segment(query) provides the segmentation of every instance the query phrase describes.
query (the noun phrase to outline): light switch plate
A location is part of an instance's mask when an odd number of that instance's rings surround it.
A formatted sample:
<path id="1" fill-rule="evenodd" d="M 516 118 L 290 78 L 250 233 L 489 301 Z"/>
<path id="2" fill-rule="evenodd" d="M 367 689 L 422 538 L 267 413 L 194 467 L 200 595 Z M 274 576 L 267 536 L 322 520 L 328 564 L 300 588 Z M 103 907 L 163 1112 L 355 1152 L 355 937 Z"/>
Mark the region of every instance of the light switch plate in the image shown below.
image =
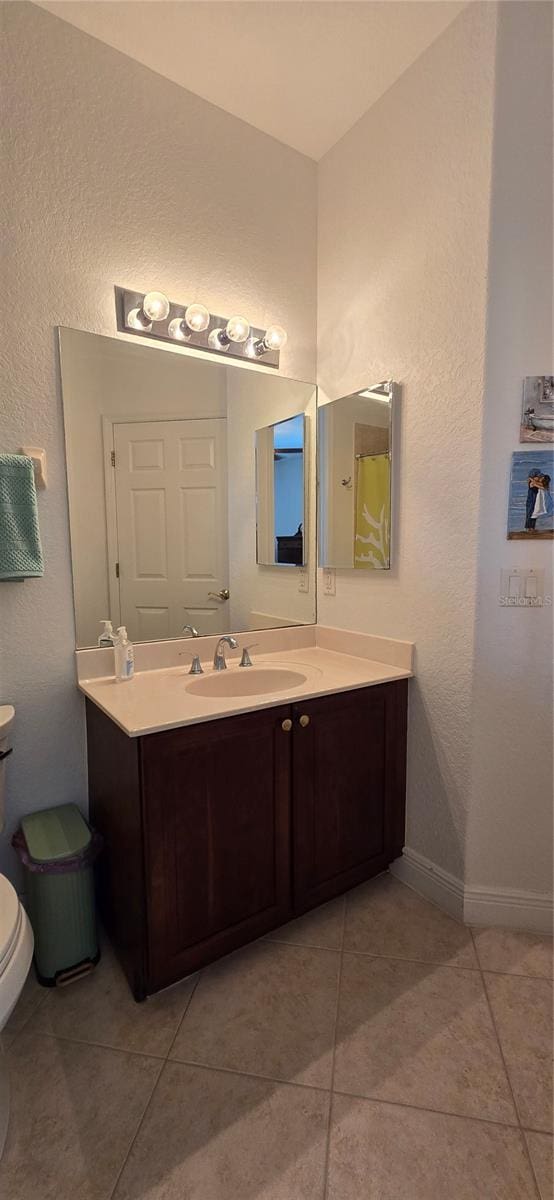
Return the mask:
<path id="1" fill-rule="evenodd" d="M 298 592 L 303 593 L 309 593 L 309 576 L 306 567 L 299 567 L 299 573 Z"/>
<path id="2" fill-rule="evenodd" d="M 336 572 L 335 568 L 327 567 L 323 569 L 323 594 L 329 596 L 336 596 Z"/>
<path id="3" fill-rule="evenodd" d="M 544 603 L 544 568 L 528 568 L 514 567 L 509 569 L 502 569 L 501 574 L 499 604 L 504 607 L 542 607 Z"/>

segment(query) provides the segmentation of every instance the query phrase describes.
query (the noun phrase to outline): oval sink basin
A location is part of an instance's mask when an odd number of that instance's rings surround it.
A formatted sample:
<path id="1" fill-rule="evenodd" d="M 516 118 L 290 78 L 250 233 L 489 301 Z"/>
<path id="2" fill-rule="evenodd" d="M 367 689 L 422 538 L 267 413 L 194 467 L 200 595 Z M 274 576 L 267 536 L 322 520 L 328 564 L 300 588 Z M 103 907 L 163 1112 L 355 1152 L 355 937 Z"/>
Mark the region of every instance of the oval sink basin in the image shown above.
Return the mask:
<path id="1" fill-rule="evenodd" d="M 186 690 L 192 693 L 215 698 L 259 695 L 281 691 L 296 687 L 306 682 L 307 675 L 291 669 L 279 668 L 248 667 L 230 671 L 219 672 L 195 679 L 187 685 Z"/>

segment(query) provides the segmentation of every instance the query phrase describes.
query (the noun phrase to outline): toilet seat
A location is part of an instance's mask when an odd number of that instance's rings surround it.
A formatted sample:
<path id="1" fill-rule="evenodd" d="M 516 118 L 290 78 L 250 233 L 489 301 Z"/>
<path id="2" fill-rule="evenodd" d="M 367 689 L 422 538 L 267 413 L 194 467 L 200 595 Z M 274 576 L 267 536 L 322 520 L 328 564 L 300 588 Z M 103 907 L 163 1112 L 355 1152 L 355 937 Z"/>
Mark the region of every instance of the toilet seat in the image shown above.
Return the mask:
<path id="1" fill-rule="evenodd" d="M 0 875 L 0 1030 L 3 1028 L 19 996 L 30 968 L 33 953 L 34 941 L 29 919 L 12 886 L 4 876 Z"/>
<path id="2" fill-rule="evenodd" d="M 19 998 L 29 971 L 33 954 L 34 942 L 31 926 L 26 913 L 18 898 L 14 888 L 4 876 L 0 875 L 0 1031 L 3 1029 Z M 0 1045 L 0 1157 L 1 1159 L 6 1139 L 9 1119 L 9 1079 L 5 1055 Z"/>
<path id="3" fill-rule="evenodd" d="M 14 888 L 4 876 L 0 875 L 0 978 L 11 957 L 20 932 L 22 920 L 22 908 Z"/>

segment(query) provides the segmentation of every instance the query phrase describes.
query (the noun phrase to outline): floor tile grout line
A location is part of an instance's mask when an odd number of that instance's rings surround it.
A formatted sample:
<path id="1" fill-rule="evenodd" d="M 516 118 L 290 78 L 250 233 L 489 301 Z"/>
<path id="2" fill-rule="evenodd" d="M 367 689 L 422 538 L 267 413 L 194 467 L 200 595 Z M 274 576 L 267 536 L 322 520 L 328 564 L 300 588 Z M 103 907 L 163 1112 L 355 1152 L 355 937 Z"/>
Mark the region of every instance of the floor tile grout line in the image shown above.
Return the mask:
<path id="1" fill-rule="evenodd" d="M 394 1107 L 405 1108 L 418 1112 L 423 1112 L 465 1121 L 469 1121 L 509 1129 L 519 1133 L 522 1129 L 517 1121 L 512 1122 L 449 1110 L 434 1108 L 427 1105 L 418 1105 L 407 1101 L 386 1099 L 380 1096 L 351 1092 L 341 1088 L 333 1089 L 333 1096 L 341 1097 Z"/>
<path id="2" fill-rule="evenodd" d="M 58 1041 L 66 1042 L 75 1045 L 88 1046 L 97 1049 L 105 1050 L 120 1054 L 130 1055 L 154 1060 L 162 1063 L 166 1061 L 166 1055 L 140 1050 L 133 1048 L 118 1046 L 108 1043 L 87 1040 L 48 1030 L 37 1029 L 33 1035 L 37 1037 L 46 1037 Z"/>
<path id="3" fill-rule="evenodd" d="M 333 1044 L 330 1085 L 329 1107 L 327 1124 L 323 1180 L 322 1200 L 328 1200 L 329 1192 L 329 1174 L 330 1148 L 332 1128 L 333 1100 L 338 1026 L 340 1005 L 344 949 L 344 941 L 346 924 L 347 898 L 345 894 L 344 898 L 342 918 L 341 944 L 337 985 L 337 990 L 333 1036 Z"/>
<path id="4" fill-rule="evenodd" d="M 134 1133 L 130 1140 L 126 1154 L 125 1154 L 120 1168 L 116 1175 L 113 1186 L 106 1200 L 113 1200 L 120 1181 L 132 1151 L 134 1145 L 142 1127 L 165 1069 L 167 1060 L 158 1060 L 160 1063 L 160 1068 L 153 1086 L 152 1090 L 139 1119 Z"/>
<path id="5" fill-rule="evenodd" d="M 309 942 L 296 942 L 289 939 L 281 939 L 273 937 L 269 935 L 264 935 L 259 941 L 302 949 L 322 950 L 328 952 L 337 953 L 341 952 L 341 946 L 324 946 L 320 944 Z"/>
<path id="6" fill-rule="evenodd" d="M 201 972 L 199 972 L 188 998 L 183 1012 L 178 1024 L 177 1029 L 164 1058 L 160 1060 L 160 1069 L 149 1098 L 144 1109 L 133 1136 L 130 1141 L 128 1148 L 116 1177 L 113 1187 L 110 1193 L 109 1200 L 113 1200 L 120 1181 L 144 1122 L 164 1071 L 169 1060 L 169 1056 L 180 1028 L 200 980 Z"/>
<path id="7" fill-rule="evenodd" d="M 13 1035 L 13 1040 L 7 1049 L 11 1050 L 16 1040 L 24 1031 L 33 1017 L 35 1017 L 47 998 L 46 993 L 38 998 L 37 1002 L 32 1011 L 25 1019 L 22 1024 L 21 1027 L 16 1030 Z M 4 1027 L 3 1034 L 6 1035 L 6 1027 Z"/>
<path id="8" fill-rule="evenodd" d="M 343 949 L 343 953 L 365 958 L 379 959 L 398 962 L 409 962 L 414 964 L 432 967 L 445 967 L 458 971 L 471 971 L 480 975 L 484 970 L 491 974 L 512 978 L 544 981 L 552 984 L 554 981 L 547 976 L 537 975 L 525 975 L 521 973 L 493 970 L 479 966 L 452 963 L 447 961 L 435 959 L 426 959 L 396 955 L 379 954 L 369 951 L 361 951 L 345 946 Z"/>
<path id="9" fill-rule="evenodd" d="M 342 946 L 343 952 L 359 955 L 365 957 L 389 959 L 393 961 L 406 961 L 430 965 L 447 966 L 457 970 L 471 970 L 477 972 L 484 970 L 491 974 L 514 976 L 518 978 L 537 979 L 544 979 L 548 982 L 554 982 L 553 977 L 547 975 L 496 969 L 482 966 L 480 962 L 477 949 L 470 926 L 463 926 L 471 937 L 475 955 L 475 964 L 453 963 L 449 961 L 438 959 L 428 959 L 399 954 L 395 955 L 367 950 L 359 950 L 347 945 Z M 341 946 L 331 946 L 316 942 L 296 941 L 290 938 L 280 938 L 275 936 L 270 932 L 258 940 L 309 949 L 333 951 L 341 951 Z"/>
<path id="10" fill-rule="evenodd" d="M 483 973 L 492 974 L 492 975 L 518 979 L 526 979 L 535 982 L 537 981 L 549 983 L 554 986 L 554 978 L 543 975 L 533 975 L 525 974 L 520 972 L 495 970 L 485 966 L 478 968 Z"/>
<path id="11" fill-rule="evenodd" d="M 541 1193 L 523 1128 L 514 1090 L 508 1069 L 500 1036 L 487 987 L 484 969 L 480 968 L 482 985 L 501 1059 L 508 1084 L 516 1117 L 525 1156 L 529 1166 L 536 1193 L 537 1200 L 541 1200 Z M 470 932 L 473 942 L 477 959 L 480 965 L 473 930 L 470 926 Z"/>
<path id="12" fill-rule="evenodd" d="M 522 1126 L 521 1130 L 521 1134 L 525 1155 L 529 1163 L 530 1168 L 537 1195 L 539 1200 L 542 1200 L 542 1192 L 531 1155 L 527 1138 L 526 1133 L 536 1131 L 525 1131 Z"/>
<path id="13" fill-rule="evenodd" d="M 297 1088 L 326 1094 L 330 1096 L 331 1092 L 330 1086 L 326 1086 L 306 1083 L 281 1077 L 274 1077 L 260 1074 L 250 1071 L 245 1071 L 235 1068 L 201 1062 L 193 1059 L 184 1059 L 172 1058 L 165 1061 L 170 1065 L 196 1068 L 204 1071 L 230 1074 L 238 1077 L 271 1083 L 279 1087 L 283 1086 Z"/>
<path id="14" fill-rule="evenodd" d="M 181 1028 L 201 979 L 203 971 L 200 969 L 197 974 L 194 984 L 189 995 L 182 1014 L 177 1026 L 176 1030 L 165 1057 L 167 1062 L 172 1051 Z"/>
<path id="15" fill-rule="evenodd" d="M 363 957 L 415 963 L 428 966 L 445 966 L 455 970 L 464 970 L 479 973 L 484 970 L 491 974 L 534 980 L 538 979 L 553 983 L 554 979 L 544 975 L 529 975 L 521 972 L 496 970 L 491 968 L 481 967 L 481 965 L 459 964 L 437 959 L 427 959 L 357 950 L 348 946 L 343 946 L 343 952 Z M 301 948 L 334 952 L 340 952 L 341 948 L 337 946 L 326 946 L 312 942 L 297 942 L 290 939 L 280 939 L 267 934 L 258 940 L 285 945 Z"/>
<path id="16" fill-rule="evenodd" d="M 420 959 L 413 957 L 399 956 L 389 955 L 381 953 L 379 954 L 368 951 L 359 951 L 344 945 L 343 953 L 353 955 L 357 957 L 366 958 L 377 959 L 396 962 L 405 962 L 428 967 L 446 967 L 452 970 L 461 971 L 471 971 L 478 974 L 481 969 L 477 966 L 468 966 L 455 964 L 441 960 Z"/>
<path id="17" fill-rule="evenodd" d="M 480 967 L 481 980 L 484 994 L 492 1026 L 498 1047 L 499 1052 L 505 1075 L 507 1080 L 512 1101 L 517 1120 L 517 1125 L 521 1130 L 521 1120 L 516 1100 L 502 1046 L 501 1041 L 486 984 L 485 974 L 482 967 Z M 473 933 L 471 935 L 473 939 Z"/>
<path id="18" fill-rule="evenodd" d="M 554 984 L 554 975 L 528 974 L 524 972 L 520 972 L 505 970 L 504 971 L 488 967 L 481 962 L 478 945 L 475 934 L 476 932 L 475 928 L 471 926 L 466 926 L 470 935 L 473 945 L 478 968 L 481 973 L 486 972 L 490 974 L 530 979 L 542 979 Z M 478 927 L 477 932 L 490 928 L 500 928 L 498 927 Z M 515 933 L 521 931 L 511 931 Z"/>

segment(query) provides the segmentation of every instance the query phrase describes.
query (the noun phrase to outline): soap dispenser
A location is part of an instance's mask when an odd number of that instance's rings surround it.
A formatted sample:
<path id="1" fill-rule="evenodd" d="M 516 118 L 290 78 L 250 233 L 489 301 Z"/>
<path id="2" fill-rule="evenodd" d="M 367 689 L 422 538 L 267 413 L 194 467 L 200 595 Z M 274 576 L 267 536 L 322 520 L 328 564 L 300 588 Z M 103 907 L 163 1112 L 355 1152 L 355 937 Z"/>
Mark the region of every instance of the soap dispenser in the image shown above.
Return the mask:
<path id="1" fill-rule="evenodd" d="M 103 628 L 98 640 L 98 645 L 100 648 L 113 647 L 115 643 L 115 637 L 111 620 L 103 619 L 100 623 Z"/>
<path id="2" fill-rule="evenodd" d="M 126 628 L 122 625 L 117 632 L 117 638 L 115 642 L 115 675 L 117 681 L 128 681 L 133 678 L 134 670 L 134 649 L 132 644 L 128 638 Z"/>

